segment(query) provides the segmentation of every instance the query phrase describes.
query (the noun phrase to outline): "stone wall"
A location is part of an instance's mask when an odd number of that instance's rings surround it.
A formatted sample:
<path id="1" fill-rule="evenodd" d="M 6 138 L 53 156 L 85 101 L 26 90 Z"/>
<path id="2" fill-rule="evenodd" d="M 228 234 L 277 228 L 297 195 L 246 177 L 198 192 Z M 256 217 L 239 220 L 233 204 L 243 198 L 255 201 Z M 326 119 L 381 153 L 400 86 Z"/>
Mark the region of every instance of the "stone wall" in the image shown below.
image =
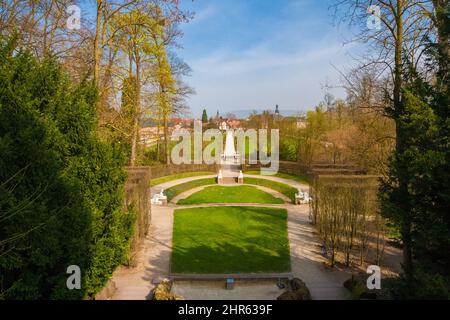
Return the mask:
<path id="1" fill-rule="evenodd" d="M 128 177 L 125 185 L 124 204 L 127 208 L 133 207 L 133 208 L 137 215 L 135 224 L 134 233 L 131 242 L 128 260 L 128 264 L 131 266 L 135 265 L 136 261 L 135 260 L 139 247 L 147 235 L 151 219 L 151 208 L 150 201 L 151 197 L 150 188 L 151 170 L 147 167 L 125 167 Z"/>
<path id="2" fill-rule="evenodd" d="M 307 175 L 309 172 L 309 167 L 303 164 L 296 162 L 283 161 L 279 161 L 279 172 L 288 174 L 299 175 Z M 243 170 L 246 171 L 258 170 L 262 167 L 269 167 L 267 166 L 263 166 L 259 163 L 257 164 L 244 164 L 243 166 Z"/>
<path id="3" fill-rule="evenodd" d="M 295 162 L 283 161 L 279 161 L 279 172 L 288 174 L 299 175 L 307 176 L 310 180 L 314 180 L 314 176 L 321 175 L 366 175 L 368 171 L 354 166 L 351 164 L 329 164 L 315 163 L 309 166 L 301 163 Z M 262 166 L 258 163 L 259 164 L 246 164 L 242 166 L 244 171 L 260 170 L 261 167 L 268 167 L 266 166 Z"/>

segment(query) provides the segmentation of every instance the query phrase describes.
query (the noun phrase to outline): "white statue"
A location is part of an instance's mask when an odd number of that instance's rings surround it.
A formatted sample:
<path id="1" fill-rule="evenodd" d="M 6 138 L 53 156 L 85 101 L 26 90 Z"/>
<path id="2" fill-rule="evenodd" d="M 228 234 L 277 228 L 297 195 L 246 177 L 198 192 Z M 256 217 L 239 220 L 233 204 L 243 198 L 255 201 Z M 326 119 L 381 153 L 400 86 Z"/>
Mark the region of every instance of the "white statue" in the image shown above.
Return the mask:
<path id="1" fill-rule="evenodd" d="M 156 205 L 161 205 L 163 204 L 160 198 L 160 195 L 159 194 L 155 194 L 152 198 L 151 200 L 151 204 Z"/>
<path id="2" fill-rule="evenodd" d="M 151 200 L 151 204 L 156 205 L 166 205 L 167 203 L 167 196 L 164 195 L 164 189 L 163 189 L 158 193 L 154 194 Z"/>
<path id="3" fill-rule="evenodd" d="M 310 198 L 308 193 L 303 191 L 303 190 L 299 188 L 298 191 L 299 192 L 295 194 L 295 203 L 298 204 L 308 204 L 311 202 L 311 198 Z"/>

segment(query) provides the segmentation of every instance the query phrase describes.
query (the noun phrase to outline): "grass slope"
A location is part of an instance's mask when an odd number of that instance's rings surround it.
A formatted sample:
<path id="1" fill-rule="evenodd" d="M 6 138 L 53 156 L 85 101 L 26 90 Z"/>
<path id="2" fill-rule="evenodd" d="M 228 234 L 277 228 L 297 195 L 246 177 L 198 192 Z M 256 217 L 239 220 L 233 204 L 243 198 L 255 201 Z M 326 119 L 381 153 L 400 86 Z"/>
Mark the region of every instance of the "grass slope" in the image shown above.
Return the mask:
<path id="1" fill-rule="evenodd" d="M 260 190 L 255 187 L 249 186 L 223 187 L 225 186 L 211 186 L 193 194 L 187 198 L 181 200 L 176 204 L 183 205 L 199 204 L 218 203 L 245 203 L 268 204 L 284 204 L 283 200 L 275 197 L 268 193 Z"/>
<path id="2" fill-rule="evenodd" d="M 175 210 L 173 232 L 173 247 L 171 265 L 171 273 L 196 273 L 200 274 L 217 273 L 283 272 L 290 272 L 290 256 L 287 232 L 287 211 L 283 209 L 252 207 L 216 207 L 212 208 L 182 209 Z"/>
<path id="3" fill-rule="evenodd" d="M 270 180 L 264 179 L 254 178 L 248 177 L 244 177 L 244 183 L 266 187 L 277 191 L 287 196 L 293 203 L 295 200 L 295 194 L 297 193 L 297 189 L 286 184 Z"/>
<path id="4" fill-rule="evenodd" d="M 186 191 L 197 187 L 216 184 L 216 178 L 205 178 L 207 179 L 203 179 L 195 180 L 181 184 L 172 187 L 165 190 L 165 194 L 167 195 L 168 199 L 168 201 L 170 201 L 175 197 L 180 194 Z"/>
<path id="5" fill-rule="evenodd" d="M 175 180 L 192 177 L 199 176 L 215 175 L 217 173 L 213 172 L 186 172 L 188 173 L 183 173 L 157 178 L 151 180 L 150 185 L 153 186 L 160 185 L 160 184 Z"/>
<path id="6" fill-rule="evenodd" d="M 308 184 L 309 184 L 309 180 L 307 176 L 297 175 L 289 174 L 278 172 L 277 174 L 273 175 L 273 176 L 285 179 L 293 180 L 301 183 Z M 260 171 L 258 170 L 254 170 L 252 171 L 246 171 L 245 174 L 256 175 L 260 175 Z"/>

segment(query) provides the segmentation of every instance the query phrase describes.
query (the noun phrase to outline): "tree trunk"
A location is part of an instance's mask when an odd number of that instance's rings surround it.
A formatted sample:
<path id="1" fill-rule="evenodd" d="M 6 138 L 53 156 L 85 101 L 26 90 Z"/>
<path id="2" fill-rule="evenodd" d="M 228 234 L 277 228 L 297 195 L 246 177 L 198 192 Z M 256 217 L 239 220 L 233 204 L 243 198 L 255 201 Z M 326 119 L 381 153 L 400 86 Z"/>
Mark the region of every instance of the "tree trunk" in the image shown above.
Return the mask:
<path id="1" fill-rule="evenodd" d="M 396 151 L 398 154 L 402 154 L 405 148 L 404 143 L 404 137 L 402 125 L 400 124 L 399 119 L 404 112 L 402 104 L 401 94 L 402 84 L 402 55 L 404 30 L 403 29 L 403 11 L 404 9 L 403 0 L 397 0 L 396 13 L 396 28 L 395 51 L 394 87 L 394 94 L 393 98 L 394 108 L 394 119 L 396 123 Z M 403 269 L 407 280 L 411 284 L 412 276 L 412 259 L 411 236 L 411 211 L 407 202 L 408 194 L 405 163 L 401 163 L 399 168 L 398 183 L 398 191 L 403 199 L 402 202 L 397 204 L 402 212 L 403 216 L 403 221 L 401 225 L 401 231 L 403 243 Z"/>
<path id="2" fill-rule="evenodd" d="M 450 19 L 449 19 L 447 10 L 450 10 L 449 0 L 432 0 L 435 12 L 434 22 L 437 28 L 438 36 L 438 43 L 440 52 L 442 57 L 439 60 L 439 73 L 441 73 L 441 78 L 445 79 L 449 77 L 450 70 L 449 69 L 448 62 L 450 58 L 450 33 L 448 25 L 450 24 Z M 445 81 L 440 85 L 444 85 L 443 90 L 447 90 L 446 86 Z"/>
<path id="3" fill-rule="evenodd" d="M 169 136 L 168 121 L 168 117 L 167 112 L 164 112 L 164 134 L 165 146 L 166 164 L 169 165 L 170 165 L 171 162 L 170 157 L 170 149 Z"/>
<path id="4" fill-rule="evenodd" d="M 402 15 L 403 7 L 403 0 L 397 0 L 396 21 L 396 28 L 395 51 L 395 58 L 394 81 L 394 92 L 393 96 L 394 100 L 394 106 L 395 112 L 401 108 L 400 102 L 401 104 L 401 98 L 402 76 L 402 57 L 403 35 L 404 32 L 403 27 L 403 13 Z"/>
<path id="5" fill-rule="evenodd" d="M 141 90 L 140 75 L 140 56 L 138 51 L 139 49 L 135 47 L 135 52 L 136 74 L 135 91 L 136 95 L 135 100 L 135 109 L 133 129 L 133 139 L 131 149 L 131 165 L 134 166 L 136 162 L 139 134 L 139 130 L 140 110 L 141 112 L 140 105 L 140 94 Z"/>
<path id="6" fill-rule="evenodd" d="M 100 55 L 101 50 L 99 42 L 100 38 L 101 20 L 101 13 L 102 1 L 104 0 L 97 0 L 96 24 L 95 36 L 94 41 L 94 80 L 97 86 L 99 84 L 100 64 L 100 63 L 101 53 Z"/>
<path id="7" fill-rule="evenodd" d="M 137 148 L 138 132 L 138 124 L 137 117 L 135 117 L 133 125 L 132 146 L 131 144 L 131 158 L 130 162 L 131 166 L 134 166 L 136 162 L 136 157 L 137 151 L 136 153 Z"/>

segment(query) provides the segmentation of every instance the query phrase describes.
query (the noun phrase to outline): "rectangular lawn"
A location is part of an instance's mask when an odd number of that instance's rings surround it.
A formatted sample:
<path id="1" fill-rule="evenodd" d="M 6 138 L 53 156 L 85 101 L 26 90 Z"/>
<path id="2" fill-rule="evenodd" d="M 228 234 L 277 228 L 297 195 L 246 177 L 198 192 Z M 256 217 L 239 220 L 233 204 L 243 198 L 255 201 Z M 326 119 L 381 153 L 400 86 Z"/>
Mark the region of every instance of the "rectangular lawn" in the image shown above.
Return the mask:
<path id="1" fill-rule="evenodd" d="M 174 210 L 173 247 L 171 263 L 171 273 L 195 273 L 199 274 L 220 273 L 289 272 L 290 270 L 290 255 L 287 231 L 287 213 L 285 209 L 255 207 L 213 207 L 209 208 L 183 209 Z"/>

